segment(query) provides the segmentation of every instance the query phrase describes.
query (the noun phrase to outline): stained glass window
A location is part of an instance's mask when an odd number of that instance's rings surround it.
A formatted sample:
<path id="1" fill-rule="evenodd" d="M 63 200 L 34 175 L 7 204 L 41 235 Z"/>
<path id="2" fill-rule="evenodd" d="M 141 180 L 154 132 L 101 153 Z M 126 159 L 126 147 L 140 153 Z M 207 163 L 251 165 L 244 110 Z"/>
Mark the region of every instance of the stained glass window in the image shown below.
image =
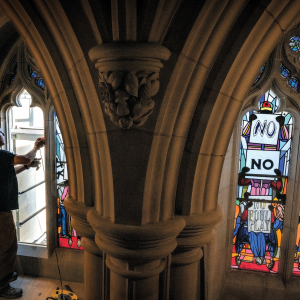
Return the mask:
<path id="1" fill-rule="evenodd" d="M 15 65 L 14 69 L 14 73 L 11 77 L 10 84 L 12 84 L 16 78 L 17 74 L 17 65 Z"/>
<path id="2" fill-rule="evenodd" d="M 247 112 L 243 117 L 241 127 L 241 137 L 239 159 L 239 171 L 235 215 L 234 234 L 232 252 L 232 268 L 277 273 L 280 256 L 281 238 L 283 230 L 284 212 L 292 142 L 293 118 L 288 112 L 278 112 L 281 100 L 270 90 L 261 97 L 258 103 L 259 110 Z"/>
<path id="3" fill-rule="evenodd" d="M 259 81 L 263 73 L 265 68 L 265 63 L 261 68 L 257 76 L 254 81 L 253 85 Z"/>
<path id="4" fill-rule="evenodd" d="M 58 220 L 58 232 L 59 246 L 61 247 L 77 249 L 83 249 L 81 246 L 81 237 L 75 230 L 72 226 L 72 219 L 71 215 L 67 212 L 64 206 L 64 202 L 65 198 L 69 195 L 69 190 L 67 168 L 66 157 L 64 149 L 64 145 L 57 116 L 55 112 L 54 116 L 55 126 L 56 150 L 56 158 L 57 192 L 57 198 Z"/>
<path id="5" fill-rule="evenodd" d="M 290 86 L 291 87 L 297 91 L 298 91 L 298 79 L 294 77 L 293 77 L 289 79 L 288 83 Z"/>
<path id="6" fill-rule="evenodd" d="M 294 36 L 290 38 L 289 45 L 290 49 L 295 52 L 299 52 L 300 48 L 299 44 L 300 40 L 300 38 L 298 36 Z"/>
<path id="7" fill-rule="evenodd" d="M 288 69 L 281 63 L 280 68 L 282 77 L 286 78 L 290 77 L 291 73 L 292 72 Z"/>
<path id="8" fill-rule="evenodd" d="M 31 67 L 29 67 L 29 73 L 31 77 L 35 79 L 35 84 L 41 88 L 44 89 L 45 87 L 45 85 L 43 80 L 40 76 L 39 78 L 38 75 L 36 71 Z"/>

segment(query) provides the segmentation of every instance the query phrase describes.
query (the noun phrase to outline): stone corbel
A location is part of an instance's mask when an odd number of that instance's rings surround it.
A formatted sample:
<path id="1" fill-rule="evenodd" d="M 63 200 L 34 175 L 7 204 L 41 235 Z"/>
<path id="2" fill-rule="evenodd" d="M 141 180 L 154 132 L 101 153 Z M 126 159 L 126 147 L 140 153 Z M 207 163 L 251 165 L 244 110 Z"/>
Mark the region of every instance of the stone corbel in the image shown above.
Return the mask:
<path id="1" fill-rule="evenodd" d="M 100 100 L 105 104 L 105 111 L 110 117 L 111 121 L 121 128 L 126 129 L 138 127 L 144 124 L 153 110 L 155 104 L 152 98 L 159 90 L 159 73 L 163 65 L 160 61 L 169 59 L 170 51 L 166 48 L 157 44 L 133 42 L 117 43 L 97 45 L 89 51 L 89 55 L 99 72 Z"/>

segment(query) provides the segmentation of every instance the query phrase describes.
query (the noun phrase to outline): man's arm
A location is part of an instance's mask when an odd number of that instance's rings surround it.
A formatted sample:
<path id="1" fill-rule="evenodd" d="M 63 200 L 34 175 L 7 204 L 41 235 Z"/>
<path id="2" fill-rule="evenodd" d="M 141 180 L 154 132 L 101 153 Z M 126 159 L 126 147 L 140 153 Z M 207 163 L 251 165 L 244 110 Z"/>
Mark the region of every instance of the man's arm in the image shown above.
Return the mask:
<path id="1" fill-rule="evenodd" d="M 18 174 L 30 168 L 35 168 L 39 167 L 40 163 L 41 163 L 40 160 L 42 158 L 35 158 L 32 162 L 26 165 L 21 165 L 13 167 L 15 168 L 16 175 L 17 174 Z"/>
<path id="2" fill-rule="evenodd" d="M 33 161 L 36 156 L 37 151 L 44 146 L 44 141 L 42 138 L 38 138 L 35 142 L 33 149 L 30 150 L 27 154 L 23 155 L 17 155 L 14 157 L 13 164 L 16 165 L 27 165 Z M 19 173 L 23 171 L 24 170 L 20 170 Z M 16 172 L 18 171 L 17 169 Z"/>

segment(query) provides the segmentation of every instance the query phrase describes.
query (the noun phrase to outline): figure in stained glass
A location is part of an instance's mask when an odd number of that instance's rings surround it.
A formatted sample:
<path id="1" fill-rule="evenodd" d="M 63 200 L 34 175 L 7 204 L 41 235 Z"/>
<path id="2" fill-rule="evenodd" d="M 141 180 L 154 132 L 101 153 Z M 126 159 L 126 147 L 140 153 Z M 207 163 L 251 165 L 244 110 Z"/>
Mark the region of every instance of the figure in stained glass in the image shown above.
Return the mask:
<path id="1" fill-rule="evenodd" d="M 232 266 L 235 268 L 277 272 L 283 224 L 285 199 L 291 144 L 292 120 L 291 115 L 285 112 L 278 113 L 280 102 L 277 96 L 270 90 L 260 98 L 258 112 L 252 111 L 245 114 L 243 118 L 240 151 L 240 171 L 238 179 L 237 197 L 235 221 L 233 257 Z"/>
<path id="2" fill-rule="evenodd" d="M 67 172 L 67 167 L 66 158 L 65 154 L 63 141 L 57 117 L 55 112 L 55 119 L 56 141 L 56 163 L 57 185 L 57 201 L 58 217 L 58 221 L 59 247 L 70 247 L 76 249 L 83 249 L 81 246 L 81 236 L 78 234 L 76 232 L 72 226 L 72 220 L 71 215 L 67 212 L 65 208 L 64 203 L 65 198 L 69 195 L 69 186 Z"/>

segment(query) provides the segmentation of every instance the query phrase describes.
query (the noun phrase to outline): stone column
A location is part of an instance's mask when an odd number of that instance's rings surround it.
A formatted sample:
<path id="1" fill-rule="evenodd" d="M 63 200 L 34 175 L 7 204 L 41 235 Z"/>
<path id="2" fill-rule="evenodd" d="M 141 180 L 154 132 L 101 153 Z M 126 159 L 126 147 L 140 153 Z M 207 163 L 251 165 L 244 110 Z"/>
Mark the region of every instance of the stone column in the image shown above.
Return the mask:
<path id="1" fill-rule="evenodd" d="M 178 245 L 176 249 L 172 254 L 171 262 L 170 281 L 170 300 L 183 300 L 181 299 L 197 300 L 199 292 L 199 262 L 203 255 L 201 248 L 208 243 L 214 236 L 214 227 L 220 220 L 222 218 L 223 212 L 220 206 L 218 206 L 217 210 L 204 213 L 187 216 L 183 216 L 186 222 L 186 226 L 177 238 Z"/>
<path id="2" fill-rule="evenodd" d="M 87 220 L 87 213 L 91 208 L 84 205 L 75 200 L 68 196 L 64 201 L 65 206 L 67 210 L 72 216 L 72 225 L 78 233 L 83 236 L 82 242 L 82 246 L 84 249 L 84 269 L 85 295 L 85 299 L 105 299 L 103 296 L 104 291 L 103 284 L 103 274 L 104 270 L 103 259 L 103 252 L 99 249 L 94 240 L 95 235 L 94 231 L 90 225 Z"/>
<path id="3" fill-rule="evenodd" d="M 134 226 L 115 224 L 106 219 L 104 219 L 93 209 L 88 212 L 88 220 L 96 233 L 95 241 L 99 248 L 103 250 L 107 255 L 106 264 L 110 271 L 110 300 L 125 300 L 129 299 L 140 300 L 158 300 L 160 287 L 159 284 L 159 275 L 165 268 L 166 257 L 176 248 L 176 237 L 185 226 L 185 222 L 183 218 L 179 218 L 161 223 L 142 226 Z"/>

